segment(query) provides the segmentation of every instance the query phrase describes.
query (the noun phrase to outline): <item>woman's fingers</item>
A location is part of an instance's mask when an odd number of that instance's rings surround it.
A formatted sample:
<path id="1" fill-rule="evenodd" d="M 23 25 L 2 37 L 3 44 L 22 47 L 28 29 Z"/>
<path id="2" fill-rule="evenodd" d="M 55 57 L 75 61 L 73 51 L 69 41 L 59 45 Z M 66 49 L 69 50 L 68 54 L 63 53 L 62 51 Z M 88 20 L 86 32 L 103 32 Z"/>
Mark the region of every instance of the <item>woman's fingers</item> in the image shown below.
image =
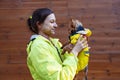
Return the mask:
<path id="1" fill-rule="evenodd" d="M 88 49 L 90 49 L 92 48 L 88 46 Z"/>
<path id="2" fill-rule="evenodd" d="M 78 41 L 81 41 L 83 37 L 83 35 L 80 35 L 79 39 L 78 37 Z"/>
<path id="3" fill-rule="evenodd" d="M 78 42 L 82 43 L 86 43 L 87 41 L 85 36 L 84 39 L 82 35 L 81 35 L 78 40 Z"/>
<path id="4" fill-rule="evenodd" d="M 83 49 L 87 47 L 90 49 L 88 45 L 88 43 L 86 37 L 83 37 L 81 34 L 76 44 L 73 48 L 71 52 L 75 54 L 77 56 L 79 52 Z"/>
<path id="5" fill-rule="evenodd" d="M 82 47 L 84 48 L 88 47 L 88 44 L 87 44 Z"/>
<path id="6" fill-rule="evenodd" d="M 86 40 L 83 44 L 83 46 L 87 46 L 88 44 Z"/>
<path id="7" fill-rule="evenodd" d="M 88 43 L 85 36 L 84 39 L 82 35 L 81 35 L 78 40 L 78 44 L 81 45 L 82 48 L 88 47 Z"/>
<path id="8" fill-rule="evenodd" d="M 75 54 L 75 55 L 79 55 L 77 54 L 83 49 L 87 47 L 88 47 L 87 39 L 84 37 L 84 39 L 82 35 L 81 35 L 78 40 L 76 44 L 73 48 L 71 52 Z"/>

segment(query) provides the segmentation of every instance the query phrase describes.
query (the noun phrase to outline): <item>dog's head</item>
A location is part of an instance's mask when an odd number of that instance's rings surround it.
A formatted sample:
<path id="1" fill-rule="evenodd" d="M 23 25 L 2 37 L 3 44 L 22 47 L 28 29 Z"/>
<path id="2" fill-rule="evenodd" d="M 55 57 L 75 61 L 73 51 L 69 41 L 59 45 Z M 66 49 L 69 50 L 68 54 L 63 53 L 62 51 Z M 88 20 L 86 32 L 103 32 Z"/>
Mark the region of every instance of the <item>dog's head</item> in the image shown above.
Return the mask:
<path id="1" fill-rule="evenodd" d="M 69 25 L 70 23 L 69 28 L 69 33 L 71 33 L 77 29 L 78 25 L 81 25 L 82 27 L 82 24 L 79 20 L 75 19 L 71 19 Z"/>

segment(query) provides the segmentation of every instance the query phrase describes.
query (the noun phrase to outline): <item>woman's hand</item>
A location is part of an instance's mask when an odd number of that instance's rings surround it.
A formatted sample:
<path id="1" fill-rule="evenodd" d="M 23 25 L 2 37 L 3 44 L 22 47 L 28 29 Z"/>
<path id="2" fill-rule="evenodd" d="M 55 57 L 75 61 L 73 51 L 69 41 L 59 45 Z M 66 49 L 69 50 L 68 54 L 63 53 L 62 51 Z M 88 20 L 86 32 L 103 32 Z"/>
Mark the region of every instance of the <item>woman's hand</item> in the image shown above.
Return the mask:
<path id="1" fill-rule="evenodd" d="M 80 51 L 86 47 L 88 47 L 88 44 L 86 38 L 81 35 L 78 40 L 77 42 L 73 48 L 71 52 L 72 53 L 76 55 L 77 56 Z"/>
<path id="2" fill-rule="evenodd" d="M 62 53 L 63 55 L 66 51 L 71 52 L 72 48 L 73 50 L 74 45 L 73 45 L 69 42 L 68 44 L 63 47 L 63 52 Z"/>

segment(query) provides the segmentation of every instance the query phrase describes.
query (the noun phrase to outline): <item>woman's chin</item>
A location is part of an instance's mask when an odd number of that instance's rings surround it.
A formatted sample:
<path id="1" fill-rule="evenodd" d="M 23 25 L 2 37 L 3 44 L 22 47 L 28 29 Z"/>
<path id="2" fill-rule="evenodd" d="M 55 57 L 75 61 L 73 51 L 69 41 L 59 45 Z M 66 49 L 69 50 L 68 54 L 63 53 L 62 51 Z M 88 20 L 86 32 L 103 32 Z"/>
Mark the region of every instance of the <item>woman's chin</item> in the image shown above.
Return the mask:
<path id="1" fill-rule="evenodd" d="M 55 32 L 56 31 L 51 31 L 51 35 L 52 33 L 54 36 Z"/>

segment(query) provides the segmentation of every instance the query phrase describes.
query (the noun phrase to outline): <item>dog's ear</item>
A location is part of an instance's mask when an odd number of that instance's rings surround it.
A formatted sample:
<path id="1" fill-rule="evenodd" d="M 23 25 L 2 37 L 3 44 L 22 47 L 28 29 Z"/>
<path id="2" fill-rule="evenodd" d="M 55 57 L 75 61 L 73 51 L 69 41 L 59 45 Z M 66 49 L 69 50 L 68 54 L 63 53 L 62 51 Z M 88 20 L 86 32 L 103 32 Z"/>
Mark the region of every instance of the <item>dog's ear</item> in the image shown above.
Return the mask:
<path id="1" fill-rule="evenodd" d="M 72 18 L 71 21 L 74 25 L 75 22 L 75 19 Z"/>
<path id="2" fill-rule="evenodd" d="M 70 18 L 69 22 L 68 33 L 70 34 L 72 30 L 74 30 L 73 22 L 73 18 Z"/>
<path id="3" fill-rule="evenodd" d="M 76 22 L 76 20 L 75 19 L 71 19 L 71 24 L 72 26 L 70 27 L 75 28 Z"/>
<path id="4" fill-rule="evenodd" d="M 72 24 L 73 24 L 74 20 L 75 19 L 71 19 Z"/>

